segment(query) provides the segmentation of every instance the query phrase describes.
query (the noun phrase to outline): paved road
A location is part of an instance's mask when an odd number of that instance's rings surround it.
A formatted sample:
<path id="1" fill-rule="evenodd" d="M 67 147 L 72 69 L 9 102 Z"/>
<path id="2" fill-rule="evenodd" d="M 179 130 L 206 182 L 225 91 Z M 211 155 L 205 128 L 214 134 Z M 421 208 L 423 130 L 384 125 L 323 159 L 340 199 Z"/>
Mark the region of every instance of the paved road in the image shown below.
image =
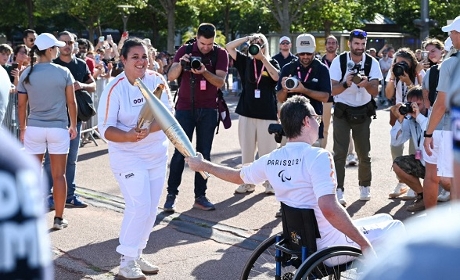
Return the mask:
<path id="1" fill-rule="evenodd" d="M 177 213 L 168 216 L 160 210 L 145 253 L 145 257 L 160 266 L 160 273 L 147 279 L 197 279 L 204 280 L 227 279 L 238 279 L 242 267 L 252 250 L 260 241 L 281 230 L 281 220 L 273 217 L 279 206 L 274 197 L 265 195 L 263 186 L 257 186 L 254 193 L 247 195 L 233 195 L 236 186 L 213 177 L 209 178 L 207 196 L 216 206 L 217 210 L 209 212 L 193 209 L 193 172 L 186 168 L 177 203 Z M 119 256 L 115 251 L 124 206 L 120 191 L 110 170 L 108 162 L 107 145 L 98 139 L 97 146 L 90 142 L 80 149 L 77 179 L 78 191 L 90 205 L 87 209 L 67 209 L 65 213 L 70 225 L 66 230 L 50 232 L 55 256 L 56 279 L 113 279 L 118 270 Z M 348 202 L 347 210 L 354 219 L 379 213 L 389 213 L 398 219 L 404 220 L 412 215 L 404 209 L 410 202 L 388 199 L 388 194 L 398 182 L 391 169 L 391 164 L 388 108 L 379 108 L 377 116 L 371 126 L 372 159 L 373 181 L 371 190 L 372 198 L 368 203 L 359 201 L 357 167 L 348 167 L 346 172 L 345 197 Z M 241 161 L 237 133 L 238 120 L 237 115 L 232 114 L 233 123 L 231 128 L 227 130 L 221 128 L 213 143 L 212 161 L 233 167 L 238 167 Z M 226 98 L 233 113 L 236 105 L 237 98 L 232 96 Z M 51 226 L 53 213 L 47 213 L 48 223 Z M 159 205 L 162 207 L 166 194 L 165 190 Z M 330 137 L 327 149 L 332 150 L 332 141 Z M 170 146 L 170 156 L 173 150 Z"/>

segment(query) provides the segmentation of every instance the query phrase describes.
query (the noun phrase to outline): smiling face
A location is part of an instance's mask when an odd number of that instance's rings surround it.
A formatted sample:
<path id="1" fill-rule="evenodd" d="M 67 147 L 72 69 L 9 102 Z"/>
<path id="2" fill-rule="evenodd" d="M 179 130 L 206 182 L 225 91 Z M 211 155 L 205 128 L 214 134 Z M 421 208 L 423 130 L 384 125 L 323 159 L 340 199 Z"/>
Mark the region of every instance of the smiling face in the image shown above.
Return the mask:
<path id="1" fill-rule="evenodd" d="M 143 77 L 146 71 L 148 65 L 148 61 L 147 48 L 145 45 L 137 45 L 129 48 L 126 56 L 121 56 L 121 60 L 124 65 L 125 73 L 131 83 L 137 78 Z"/>
<path id="2" fill-rule="evenodd" d="M 350 41 L 348 42 L 350 50 L 351 53 L 356 56 L 362 56 L 362 55 L 366 49 L 366 47 L 367 39 L 353 38 L 352 41 Z"/>

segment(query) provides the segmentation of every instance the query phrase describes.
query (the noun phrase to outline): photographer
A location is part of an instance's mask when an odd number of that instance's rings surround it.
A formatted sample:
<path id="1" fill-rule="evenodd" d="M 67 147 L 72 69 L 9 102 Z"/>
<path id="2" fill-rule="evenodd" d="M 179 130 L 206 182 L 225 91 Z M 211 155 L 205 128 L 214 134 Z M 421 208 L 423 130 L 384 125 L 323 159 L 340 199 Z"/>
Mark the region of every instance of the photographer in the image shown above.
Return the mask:
<path id="1" fill-rule="evenodd" d="M 270 57 L 268 41 L 263 34 L 253 34 L 253 35 L 237 39 L 226 44 L 227 51 L 234 60 L 234 66 L 237 70 L 242 80 L 242 92 L 235 111 L 239 115 L 238 130 L 238 135 L 241 148 L 242 160 L 243 165 L 253 162 L 257 150 L 259 157 L 269 153 L 278 147 L 275 141 L 269 134 L 268 129 L 269 124 L 277 120 L 277 107 L 275 95 L 275 87 L 279 77 L 279 65 L 277 61 Z M 242 184 L 235 191 L 235 193 L 249 193 L 255 191 L 255 185 L 249 184 Z M 248 54 L 244 54 L 236 48 L 249 41 Z M 267 180 L 264 184 L 266 194 L 273 194 L 274 190 Z"/>
<path id="2" fill-rule="evenodd" d="M 278 102 L 283 103 L 290 97 L 294 95 L 305 95 L 309 100 L 317 115 L 322 115 L 323 111 L 323 102 L 327 102 L 331 93 L 331 83 L 327 66 L 321 63 L 318 59 L 314 58 L 314 54 L 316 49 L 315 38 L 310 34 L 300 34 L 296 40 L 296 55 L 298 59 L 287 64 L 282 70 L 276 89 Z M 324 126 L 322 122 L 319 128 L 319 146 L 321 146 L 321 142 L 323 138 L 323 130 Z"/>
<path id="3" fill-rule="evenodd" d="M 181 76 L 181 80 L 176 107 L 175 117 L 184 130 L 191 141 L 195 129 L 196 131 L 196 150 L 203 154 L 204 158 L 210 160 L 211 148 L 218 119 L 217 110 L 217 90 L 225 84 L 225 80 L 228 70 L 228 55 L 225 50 L 214 45 L 216 33 L 215 26 L 209 23 L 202 23 L 198 28 L 196 39 L 192 44 L 191 53 L 186 53 L 187 45 L 182 46 L 176 53 L 173 63 L 168 72 L 168 80 L 173 81 Z M 168 194 L 163 211 L 174 212 L 176 198 L 184 167 L 184 157 L 176 148 L 170 163 L 170 172 L 168 180 Z M 195 178 L 195 202 L 193 207 L 203 210 L 215 210 L 214 206 L 206 197 L 207 181 L 197 172 Z M 190 67 L 192 57 L 197 57 L 201 60 L 196 67 Z M 215 56 L 215 63 L 211 62 Z"/>
<path id="4" fill-rule="evenodd" d="M 390 132 L 391 138 L 391 146 L 401 147 L 410 139 L 412 139 L 411 143 L 414 147 L 414 152 L 409 155 L 401 155 L 395 158 L 393 164 L 393 170 L 400 180 L 414 191 L 417 195 L 415 202 L 406 209 L 411 212 L 424 210 L 423 193 L 423 189 L 420 180 L 425 178 L 425 160 L 422 155 L 424 137 L 423 132 L 425 131 L 429 112 L 424 99 L 422 90 L 420 86 L 414 86 L 408 91 L 407 96 L 408 103 L 399 103 L 391 107 L 391 111 L 396 117 L 396 121 Z"/>
<path id="5" fill-rule="evenodd" d="M 333 149 L 338 181 L 337 196 L 342 205 L 346 203 L 343 198 L 345 171 L 345 165 L 348 149 L 350 139 L 349 135 L 351 131 L 359 161 L 358 172 L 360 192 L 360 199 L 365 201 L 370 200 L 370 186 L 372 177 L 370 153 L 370 132 L 371 116 L 375 116 L 375 103 L 373 99 L 378 95 L 378 86 L 382 76 L 378 61 L 365 53 L 367 41 L 367 33 L 361 29 L 356 29 L 350 32 L 348 43 L 350 52 L 346 52 L 334 59 L 330 68 L 330 76 L 332 84 L 332 93 L 335 103 L 333 122 L 333 127 L 334 145 Z M 355 69 L 359 67 L 359 71 Z"/>
<path id="6" fill-rule="evenodd" d="M 421 85 L 425 73 L 422 69 L 419 73 L 417 67 L 418 64 L 414 53 L 409 48 L 401 48 L 395 53 L 393 63 L 386 77 L 386 87 L 385 89 L 386 97 L 391 100 L 395 97 L 396 101 L 396 104 L 407 102 L 407 94 L 409 89 L 415 85 Z M 389 195 L 390 198 L 396 198 L 408 192 L 408 187 L 398 178 L 399 182 L 394 189 Z M 394 145 L 390 146 L 393 161 L 397 157 L 403 155 L 404 143 L 398 146 Z M 397 117 L 390 111 L 390 125 L 394 126 Z M 402 199 L 412 199 L 416 198 L 415 193 L 411 192 Z M 414 154 L 415 151 L 411 141 L 409 147 L 409 154 Z"/>

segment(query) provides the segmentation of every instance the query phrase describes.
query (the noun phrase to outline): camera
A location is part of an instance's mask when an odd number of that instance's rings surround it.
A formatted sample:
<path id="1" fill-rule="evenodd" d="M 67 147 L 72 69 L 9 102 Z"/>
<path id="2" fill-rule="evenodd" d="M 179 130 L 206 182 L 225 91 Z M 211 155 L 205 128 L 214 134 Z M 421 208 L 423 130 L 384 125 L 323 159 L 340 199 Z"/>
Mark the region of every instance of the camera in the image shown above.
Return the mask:
<path id="1" fill-rule="evenodd" d="M 196 70 L 201 68 L 201 57 L 193 56 L 191 56 L 189 60 L 190 60 L 190 62 L 184 61 L 186 60 L 181 60 L 181 64 L 182 68 L 186 71 L 191 71 L 189 70 L 194 69 Z"/>
<path id="2" fill-rule="evenodd" d="M 352 64 L 354 63 L 350 61 L 348 67 L 350 71 L 355 72 L 351 74 L 353 76 L 352 81 L 353 83 L 358 84 L 364 79 L 360 73 L 361 69 L 361 65 L 360 63 L 356 64 Z"/>
<path id="3" fill-rule="evenodd" d="M 281 124 L 277 123 L 271 123 L 273 124 L 269 124 L 268 129 L 269 134 L 274 134 L 274 138 L 277 143 L 281 143 L 282 138 L 285 134 Z"/>
<path id="4" fill-rule="evenodd" d="M 412 106 L 411 107 L 411 102 L 407 102 L 403 104 L 398 108 L 399 112 L 401 115 L 405 115 L 409 113 L 413 113 L 414 112 Z"/>
<path id="5" fill-rule="evenodd" d="M 299 81 L 297 77 L 290 77 L 286 79 L 285 84 L 287 89 L 292 90 L 296 88 L 299 84 Z"/>
<path id="6" fill-rule="evenodd" d="M 248 51 L 251 55 L 257 55 L 264 46 L 265 45 L 261 45 L 258 43 L 254 43 L 249 46 Z"/>
<path id="7" fill-rule="evenodd" d="M 409 65 L 404 60 L 393 65 L 393 75 L 394 73 L 395 77 L 399 77 L 403 75 L 409 71 Z"/>

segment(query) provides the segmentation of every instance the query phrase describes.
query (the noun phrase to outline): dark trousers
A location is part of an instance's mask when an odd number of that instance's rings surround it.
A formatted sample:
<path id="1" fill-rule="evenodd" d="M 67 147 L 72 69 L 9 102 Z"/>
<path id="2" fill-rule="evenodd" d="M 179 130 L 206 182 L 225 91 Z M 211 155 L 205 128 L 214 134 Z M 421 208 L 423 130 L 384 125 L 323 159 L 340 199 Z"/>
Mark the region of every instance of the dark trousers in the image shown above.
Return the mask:
<path id="1" fill-rule="evenodd" d="M 193 115 L 191 110 L 176 110 L 175 117 L 184 130 L 190 141 L 192 141 L 193 133 L 196 130 L 196 151 L 201 153 L 206 160 L 210 160 L 210 156 L 212 144 L 217 123 L 217 109 L 195 109 L 195 114 Z M 172 194 L 176 195 L 179 193 L 178 189 L 180 185 L 185 164 L 184 157 L 176 148 L 170 163 L 170 169 L 167 188 L 168 194 Z M 197 171 L 195 174 L 195 189 L 194 187 L 195 198 L 206 195 L 207 182 Z"/>
<path id="2" fill-rule="evenodd" d="M 337 176 L 338 188 L 344 189 L 345 168 L 346 158 L 348 153 L 350 129 L 351 129 L 356 152 L 359 160 L 358 171 L 359 186 L 370 186 L 372 177 L 371 168 L 371 161 L 369 153 L 371 148 L 370 143 L 370 131 L 371 117 L 366 118 L 365 122 L 358 124 L 354 124 L 350 123 L 345 116 L 341 118 L 334 116 L 333 119 L 333 134 L 334 146 L 333 144 L 334 159 Z"/>

